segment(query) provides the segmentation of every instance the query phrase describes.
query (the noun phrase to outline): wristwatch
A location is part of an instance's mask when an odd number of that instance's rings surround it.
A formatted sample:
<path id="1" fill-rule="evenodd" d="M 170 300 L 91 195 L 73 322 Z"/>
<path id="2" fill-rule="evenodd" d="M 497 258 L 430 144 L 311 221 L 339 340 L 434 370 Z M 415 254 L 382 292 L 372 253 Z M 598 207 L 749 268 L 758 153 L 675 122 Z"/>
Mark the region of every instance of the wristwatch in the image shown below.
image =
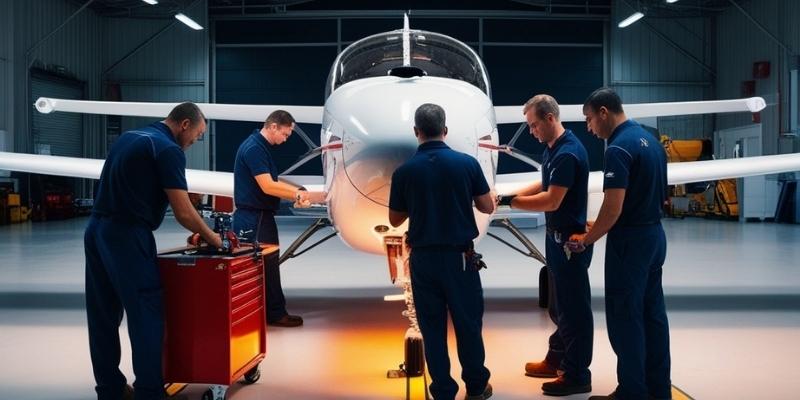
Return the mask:
<path id="1" fill-rule="evenodd" d="M 302 198 L 300 191 L 306 191 L 306 189 L 302 187 L 301 187 L 297 189 L 295 193 L 295 200 L 296 202 L 300 202 Z"/>

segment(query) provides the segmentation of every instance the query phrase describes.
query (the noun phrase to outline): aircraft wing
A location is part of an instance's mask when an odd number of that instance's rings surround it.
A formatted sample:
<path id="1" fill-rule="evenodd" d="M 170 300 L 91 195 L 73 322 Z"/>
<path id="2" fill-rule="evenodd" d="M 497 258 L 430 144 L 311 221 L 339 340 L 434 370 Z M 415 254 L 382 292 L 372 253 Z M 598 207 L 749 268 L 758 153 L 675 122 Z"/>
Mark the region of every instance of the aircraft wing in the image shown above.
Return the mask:
<path id="1" fill-rule="evenodd" d="M 42 113 L 50 113 L 54 111 L 71 112 L 110 115 L 118 115 L 163 118 L 179 103 L 125 102 L 90 101 L 47 98 L 41 97 L 35 103 L 37 110 Z M 323 107 L 317 106 L 263 105 L 216 104 L 206 103 L 196 103 L 208 119 L 214 119 L 240 121 L 263 122 L 271 112 L 280 109 L 289 111 L 298 123 L 321 123 L 323 115 Z"/>
<path id="2" fill-rule="evenodd" d="M 716 180 L 787 172 L 800 171 L 800 153 L 788 154 L 689 162 L 668 163 L 668 184 L 672 185 L 712 180 Z M 497 174 L 495 189 L 498 195 L 508 195 L 541 179 L 540 172 L 529 172 L 525 173 Z M 590 173 L 588 189 L 589 193 L 602 193 L 603 177 L 602 171 L 594 171 Z"/>
<path id="3" fill-rule="evenodd" d="M 669 102 L 657 103 L 623 104 L 623 106 L 627 117 L 632 119 L 650 117 L 715 113 L 740 112 L 746 111 L 757 112 L 766 107 L 764 99 L 760 97 L 753 97 L 740 99 L 712 101 Z M 495 106 L 496 124 L 511 123 L 521 123 L 526 121 L 522 111 L 522 106 Z M 560 119 L 564 122 L 576 122 L 585 120 L 582 110 L 583 105 L 560 105 Z"/>
<path id="4" fill-rule="evenodd" d="M 52 175 L 94 179 L 99 179 L 105 160 L 42 155 L 38 155 L 0 152 L 0 170 L 7 170 Z M 228 172 L 187 169 L 186 175 L 189 192 L 209 194 L 233 197 L 233 174 Z M 310 191 L 324 191 L 324 181 L 322 176 L 310 176 L 286 175 L 278 178 L 284 181 L 303 186 Z"/>

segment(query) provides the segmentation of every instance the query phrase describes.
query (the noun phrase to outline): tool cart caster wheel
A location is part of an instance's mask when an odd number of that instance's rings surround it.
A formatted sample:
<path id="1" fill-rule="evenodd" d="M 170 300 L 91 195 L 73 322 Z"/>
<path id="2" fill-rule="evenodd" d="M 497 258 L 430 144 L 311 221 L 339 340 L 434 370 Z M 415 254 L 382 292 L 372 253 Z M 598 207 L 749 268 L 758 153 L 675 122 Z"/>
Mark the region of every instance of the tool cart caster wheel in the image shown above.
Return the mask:
<path id="1" fill-rule="evenodd" d="M 260 378 L 261 374 L 259 366 L 257 365 L 250 370 L 244 374 L 244 379 L 246 383 L 251 384 L 256 383 Z"/>
<path id="2" fill-rule="evenodd" d="M 221 386 L 213 386 L 204 392 L 202 396 L 202 400 L 226 400 L 227 398 L 226 393 L 228 388 Z"/>

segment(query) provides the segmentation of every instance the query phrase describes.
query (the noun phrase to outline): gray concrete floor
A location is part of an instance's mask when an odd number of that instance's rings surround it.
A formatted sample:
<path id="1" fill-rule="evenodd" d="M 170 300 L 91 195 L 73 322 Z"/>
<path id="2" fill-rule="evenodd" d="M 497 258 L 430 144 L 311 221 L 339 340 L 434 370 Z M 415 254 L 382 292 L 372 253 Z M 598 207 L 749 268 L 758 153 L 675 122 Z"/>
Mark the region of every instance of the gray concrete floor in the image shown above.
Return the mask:
<path id="1" fill-rule="evenodd" d="M 765 223 L 743 223 L 689 219 L 663 221 L 670 245 L 663 279 L 672 330 L 673 383 L 697 399 L 798 398 L 793 383 L 800 374 L 800 344 L 800 245 L 800 226 Z M 268 357 L 262 364 L 262 379 L 253 386 L 233 386 L 231 392 L 233 399 L 402 399 L 404 383 L 384 378 L 386 369 L 393 368 L 402 360 L 402 340 L 405 327 L 400 304 L 382 302 L 381 296 L 399 292 L 389 284 L 384 258 L 354 252 L 334 238 L 301 257 L 287 262 L 281 270 L 291 312 L 303 314 L 307 325 L 298 329 L 271 329 L 268 334 Z M 93 396 L 84 314 L 82 309 L 83 269 L 82 235 L 86 219 L 0 226 L 0 389 L 0 399 L 87 399 Z M 487 358 L 497 399 L 545 398 L 538 388 L 544 380 L 522 376 L 524 362 L 540 358 L 546 350 L 546 339 L 553 327 L 544 312 L 535 306 L 538 265 L 488 237 L 477 245 L 490 266 L 482 275 L 486 293 L 485 331 Z M 603 242 L 599 243 L 590 272 L 595 303 L 594 393 L 606 394 L 615 386 L 615 358 L 607 340 L 602 302 Z M 187 234 L 170 218 L 156 234 L 159 248 L 167 249 L 181 244 Z M 305 226 L 299 221 L 281 221 L 281 241 L 286 247 Z M 198 399 L 205 387 L 192 384 L 179 398 Z M 123 343 L 123 371 L 132 379 L 128 342 Z M 538 246 L 543 244 L 542 228 L 524 231 Z M 453 348 L 453 377 L 461 374 Z"/>

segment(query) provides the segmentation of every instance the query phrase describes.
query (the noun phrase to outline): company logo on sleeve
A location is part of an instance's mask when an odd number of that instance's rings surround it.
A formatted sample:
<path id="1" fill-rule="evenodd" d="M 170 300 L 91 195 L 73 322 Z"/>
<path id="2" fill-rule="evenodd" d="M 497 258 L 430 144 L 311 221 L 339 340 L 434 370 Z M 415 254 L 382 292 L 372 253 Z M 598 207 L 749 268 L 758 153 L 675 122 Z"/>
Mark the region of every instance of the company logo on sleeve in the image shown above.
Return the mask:
<path id="1" fill-rule="evenodd" d="M 615 173 L 612 171 L 607 172 L 604 176 L 606 177 L 604 178 L 613 178 L 615 177 Z"/>

